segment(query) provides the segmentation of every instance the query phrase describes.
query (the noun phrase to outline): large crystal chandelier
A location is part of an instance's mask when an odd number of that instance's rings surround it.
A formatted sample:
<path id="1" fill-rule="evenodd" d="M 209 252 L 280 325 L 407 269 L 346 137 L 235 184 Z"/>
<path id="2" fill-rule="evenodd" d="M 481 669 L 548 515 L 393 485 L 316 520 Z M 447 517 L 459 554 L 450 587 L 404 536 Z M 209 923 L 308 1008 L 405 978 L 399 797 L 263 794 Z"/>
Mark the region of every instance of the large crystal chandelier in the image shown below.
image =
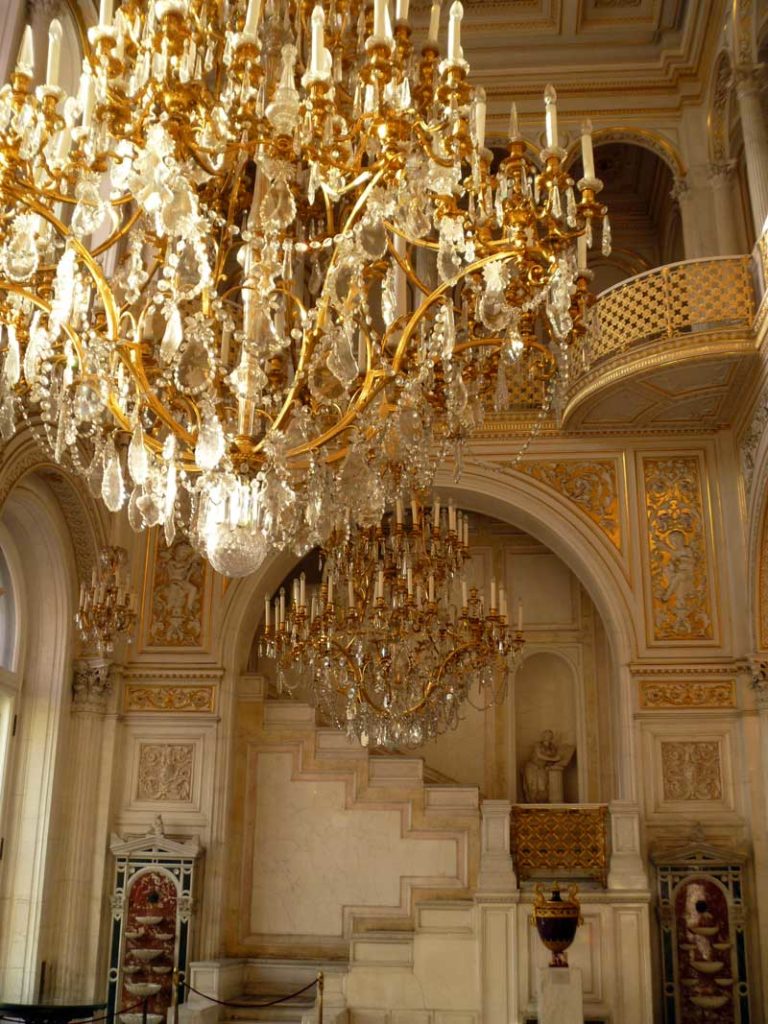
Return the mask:
<path id="1" fill-rule="evenodd" d="M 290 692 L 307 681 L 315 704 L 325 719 L 365 745 L 416 746 L 458 725 L 462 708 L 468 703 L 483 710 L 504 700 L 509 677 L 519 663 L 523 652 L 522 607 L 518 607 L 516 630 L 509 624 L 506 589 L 492 580 L 487 595 L 468 585 L 466 569 L 470 558 L 468 517 L 451 504 L 441 510 L 438 498 L 430 510 L 413 498 L 408 509 L 398 498 L 395 510 L 374 527 L 355 527 L 331 539 L 326 549 L 322 583 L 317 593 L 309 594 L 304 574 L 294 578 L 291 595 L 282 588 L 272 606 L 267 596 L 261 654 L 277 660 L 277 690 Z"/>
<path id="2" fill-rule="evenodd" d="M 428 39 L 414 46 L 406 0 L 397 0 L 394 23 L 388 0 L 328 0 L 325 6 L 293 0 L 204 0 L 125 0 L 116 12 L 103 0 L 76 96 L 65 96 L 59 85 L 60 26 L 51 24 L 46 84 L 33 90 L 32 39 L 28 29 L 12 80 L 0 93 L 0 331 L 5 355 L 0 383 L 0 428 L 5 438 L 28 422 L 57 460 L 75 465 L 112 512 L 126 507 L 134 529 L 162 525 L 169 543 L 178 528 L 223 574 L 246 575 L 276 546 L 303 552 L 352 520 L 368 526 L 381 520 L 386 497 L 430 484 L 436 459 L 478 425 L 486 409 L 513 403 L 520 383 L 539 396 L 566 370 L 569 339 L 584 327 L 589 303 L 585 248 L 605 210 L 598 202 L 589 130 L 583 136 L 585 174 L 578 199 L 562 160 L 554 89 L 545 91 L 547 146 L 534 161 L 513 119 L 507 155 L 495 169 L 485 142 L 485 97 L 470 85 L 460 38 L 462 5 L 451 5 L 446 53 L 440 59 L 438 4 L 433 5 Z"/>

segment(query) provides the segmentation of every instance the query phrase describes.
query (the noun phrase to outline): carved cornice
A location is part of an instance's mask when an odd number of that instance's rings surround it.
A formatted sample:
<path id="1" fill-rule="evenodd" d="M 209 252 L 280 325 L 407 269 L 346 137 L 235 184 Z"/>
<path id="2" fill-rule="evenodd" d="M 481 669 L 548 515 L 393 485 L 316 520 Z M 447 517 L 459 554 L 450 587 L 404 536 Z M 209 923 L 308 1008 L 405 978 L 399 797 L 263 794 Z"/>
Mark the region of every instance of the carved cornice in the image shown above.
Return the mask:
<path id="1" fill-rule="evenodd" d="M 166 681 L 173 681 L 186 682 L 191 684 L 199 682 L 217 682 L 221 680 L 224 674 L 224 668 L 194 664 L 186 665 L 165 666 L 150 663 L 134 662 L 121 668 L 122 677 L 126 684 L 133 683 L 160 683 Z"/>

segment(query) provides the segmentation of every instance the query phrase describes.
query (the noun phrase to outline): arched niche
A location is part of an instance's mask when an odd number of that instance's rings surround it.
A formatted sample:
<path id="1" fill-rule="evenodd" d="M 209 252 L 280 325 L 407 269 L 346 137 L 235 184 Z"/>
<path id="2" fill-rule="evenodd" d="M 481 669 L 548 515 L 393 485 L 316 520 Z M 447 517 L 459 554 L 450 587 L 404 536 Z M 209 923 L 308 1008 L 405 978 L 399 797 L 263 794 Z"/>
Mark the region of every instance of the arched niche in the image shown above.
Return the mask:
<path id="1" fill-rule="evenodd" d="M 682 179 L 682 165 L 655 139 L 636 138 L 608 132 L 597 132 L 594 139 L 596 174 L 606 185 L 598 198 L 607 205 L 616 247 L 607 257 L 601 253 L 599 231 L 589 258 L 589 267 L 595 274 L 594 291 L 600 292 L 631 276 L 662 265 L 682 260 L 685 256 L 679 207 L 673 196 L 675 184 Z M 575 153 L 571 171 L 574 179 L 579 180 L 583 173 L 580 156 Z"/>
<path id="2" fill-rule="evenodd" d="M 553 743 L 569 760 L 562 774 L 564 803 L 578 803 L 585 783 L 580 778 L 586 742 L 582 690 L 584 680 L 579 678 L 572 663 L 559 652 L 552 650 L 538 650 L 525 659 L 514 679 L 511 710 L 514 730 L 514 787 L 511 796 L 519 802 L 524 798 L 524 779 L 525 767 L 546 730 L 553 734 Z M 549 802 L 555 802 L 550 793 Z"/>
<path id="3" fill-rule="evenodd" d="M 455 497 L 460 507 L 473 509 L 471 532 L 473 554 L 468 583 L 487 586 L 491 576 L 504 581 L 512 604 L 518 596 L 523 597 L 529 658 L 522 670 L 522 690 L 518 690 L 518 679 L 510 680 L 510 696 L 504 704 L 485 712 L 469 703 L 464 706 L 459 728 L 417 748 L 434 778 L 477 786 L 486 797 L 521 799 L 520 769 L 530 753 L 530 746 L 544 728 L 555 726 L 545 713 L 546 704 L 568 706 L 568 729 L 556 728 L 564 740 L 582 752 L 566 769 L 566 801 L 607 800 L 616 795 L 616 778 L 612 767 L 612 733 L 620 691 L 613 684 L 616 672 L 609 647 L 608 628 L 577 576 L 550 547 L 524 531 L 504 521 L 478 513 L 476 497 Z M 271 572 L 269 587 L 260 587 L 261 600 L 250 604 L 252 615 L 242 630 L 247 631 L 249 652 L 243 668 L 266 679 L 268 697 L 286 699 L 286 691 L 277 687 L 276 667 L 270 659 L 259 657 L 265 592 L 273 599 L 282 584 L 289 594 L 291 581 L 302 568 L 307 574 L 307 590 L 319 580 L 316 553 L 296 565 L 286 564 L 283 578 Z M 528 680 L 532 676 L 543 683 L 540 692 L 547 695 L 544 706 Z M 299 684 L 293 695 L 295 699 L 309 701 L 312 694 Z M 521 714 L 526 721 L 522 731 L 519 725 Z M 551 680 L 558 693 L 552 698 Z"/>

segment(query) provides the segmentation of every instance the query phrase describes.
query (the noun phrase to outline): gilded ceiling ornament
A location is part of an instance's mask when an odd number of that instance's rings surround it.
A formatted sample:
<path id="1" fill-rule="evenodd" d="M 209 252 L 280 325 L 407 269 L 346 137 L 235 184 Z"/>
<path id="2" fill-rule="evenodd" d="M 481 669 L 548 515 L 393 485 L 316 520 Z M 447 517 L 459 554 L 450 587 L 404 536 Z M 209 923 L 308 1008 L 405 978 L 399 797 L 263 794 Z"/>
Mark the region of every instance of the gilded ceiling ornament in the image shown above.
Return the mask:
<path id="1" fill-rule="evenodd" d="M 504 467 L 514 468 L 551 487 L 574 504 L 596 524 L 618 550 L 622 550 L 622 537 L 620 517 L 617 468 L 614 459 L 584 461 L 580 460 L 522 461 L 516 464 L 501 463 Z"/>
<path id="2" fill-rule="evenodd" d="M 709 640 L 713 638 L 712 614 L 703 499 L 701 489 L 699 460 L 695 457 L 674 456 L 662 458 L 644 458 L 643 463 L 654 640 L 664 641 L 685 640 Z"/>
<path id="3" fill-rule="evenodd" d="M 734 680 L 666 680 L 642 679 L 640 683 L 640 707 L 647 710 L 732 708 L 736 706 L 736 692 Z"/>

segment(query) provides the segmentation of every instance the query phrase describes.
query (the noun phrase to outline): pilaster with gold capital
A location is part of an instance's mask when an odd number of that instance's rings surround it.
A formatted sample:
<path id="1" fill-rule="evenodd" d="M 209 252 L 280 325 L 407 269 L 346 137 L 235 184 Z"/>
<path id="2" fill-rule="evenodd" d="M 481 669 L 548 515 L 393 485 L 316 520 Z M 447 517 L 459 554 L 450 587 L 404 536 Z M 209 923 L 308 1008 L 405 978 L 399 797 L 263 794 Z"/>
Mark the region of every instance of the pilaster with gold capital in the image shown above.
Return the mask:
<path id="1" fill-rule="evenodd" d="M 112 679 L 112 663 L 102 658 L 82 658 L 74 662 L 72 685 L 72 712 L 89 712 L 103 715 L 108 711 L 110 698 L 113 692 Z"/>

